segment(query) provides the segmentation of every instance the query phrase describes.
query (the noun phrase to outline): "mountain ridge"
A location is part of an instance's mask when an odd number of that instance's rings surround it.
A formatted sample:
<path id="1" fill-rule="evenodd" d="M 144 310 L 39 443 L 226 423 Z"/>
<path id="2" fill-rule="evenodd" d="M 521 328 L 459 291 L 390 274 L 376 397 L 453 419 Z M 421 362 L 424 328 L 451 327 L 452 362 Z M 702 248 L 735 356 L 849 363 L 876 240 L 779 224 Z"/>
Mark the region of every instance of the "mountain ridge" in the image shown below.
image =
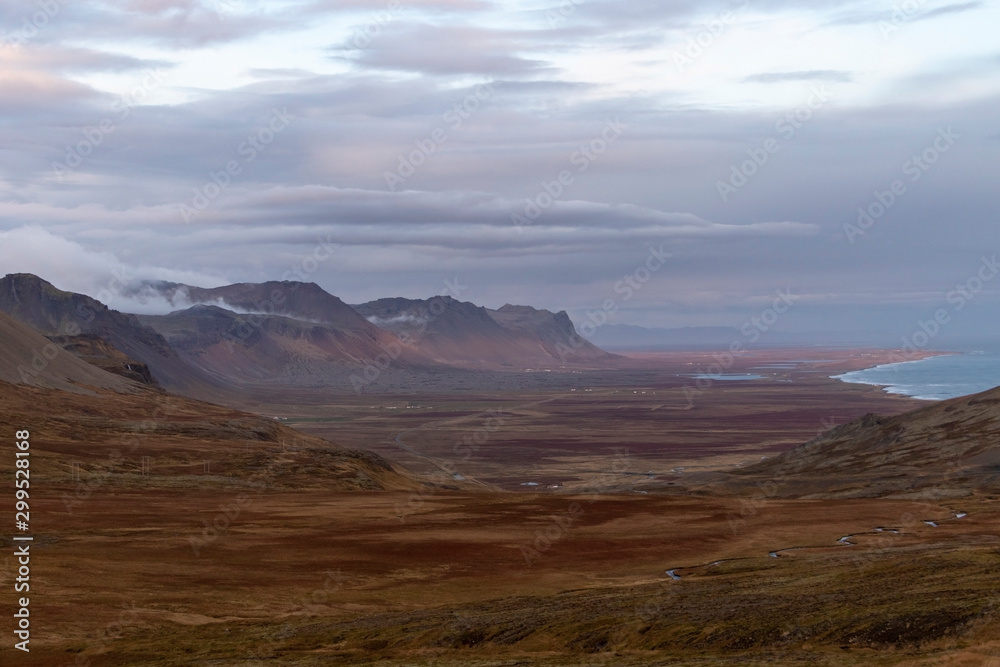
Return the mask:
<path id="1" fill-rule="evenodd" d="M 97 335 L 126 356 L 147 366 L 152 378 L 166 388 L 188 393 L 212 393 L 220 388 L 217 381 L 207 374 L 183 361 L 165 339 L 153 329 L 142 325 L 137 316 L 113 310 L 90 296 L 57 289 L 49 282 L 32 274 L 9 274 L 0 280 L 0 309 L 45 335 L 74 337 L 83 334 Z"/>
<path id="2" fill-rule="evenodd" d="M 352 307 L 314 283 L 272 281 L 203 288 L 171 282 L 147 282 L 141 289 L 144 296 L 160 297 L 179 309 L 164 315 L 137 315 L 115 311 L 89 296 L 60 290 L 37 276 L 13 273 L 0 280 L 0 309 L 45 333 L 80 356 L 133 379 L 201 398 L 216 397 L 237 387 L 264 383 L 306 386 L 341 386 L 362 371 L 392 367 L 394 373 L 453 371 L 518 371 L 531 368 L 613 367 L 619 359 L 582 339 L 565 311 L 556 312 L 508 304 L 494 310 L 445 296 L 422 300 L 391 297 Z"/>
<path id="3" fill-rule="evenodd" d="M 391 297 L 354 305 L 355 310 L 372 322 L 406 338 L 437 361 L 445 363 L 486 366 L 497 365 L 511 369 L 521 369 L 527 365 L 571 365 L 598 362 L 608 363 L 618 358 L 597 348 L 580 337 L 565 311 L 556 313 L 527 306 L 506 305 L 496 310 L 457 300 L 448 295 L 426 299 Z"/>
<path id="4" fill-rule="evenodd" d="M 807 442 L 771 458 L 726 474 L 729 479 L 766 479 L 778 495 L 809 497 L 937 496 L 962 495 L 978 488 L 1000 488 L 1000 386 L 980 393 L 939 402 L 900 415 L 885 417 L 872 414 L 831 429 Z"/>

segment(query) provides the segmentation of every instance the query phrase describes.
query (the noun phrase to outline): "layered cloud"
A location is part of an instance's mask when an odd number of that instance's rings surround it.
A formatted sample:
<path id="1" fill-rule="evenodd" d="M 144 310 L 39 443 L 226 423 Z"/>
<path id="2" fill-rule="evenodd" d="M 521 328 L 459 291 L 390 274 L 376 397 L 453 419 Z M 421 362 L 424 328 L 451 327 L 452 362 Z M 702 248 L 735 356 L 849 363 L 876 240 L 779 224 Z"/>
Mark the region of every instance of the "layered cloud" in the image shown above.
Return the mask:
<path id="1" fill-rule="evenodd" d="M 750 310 L 775 289 L 791 287 L 838 311 L 848 327 L 862 328 L 879 299 L 910 319 L 934 305 L 1000 237 L 995 225 L 999 79 L 992 24 L 998 11 L 988 3 L 920 3 L 914 12 L 837 0 L 796 8 L 777 2 L 497 3 L 473 0 L 406 2 L 347 0 L 137 0 L 126 3 L 51 3 L 0 7 L 0 115 L 0 258 L 4 271 L 34 271 L 63 287 L 93 294 L 107 285 L 111 266 L 137 277 L 203 284 L 302 276 L 353 302 L 394 295 L 427 297 L 455 277 L 469 284 L 467 296 L 494 307 L 511 300 L 578 313 L 608 297 L 617 281 L 642 262 L 650 247 L 671 252 L 671 262 L 620 308 L 623 321 L 655 325 L 696 324 Z"/>
<path id="2" fill-rule="evenodd" d="M 138 288 L 146 281 L 172 281 L 209 286 L 217 286 L 226 282 L 218 277 L 199 272 L 179 270 L 161 267 L 143 261 L 136 263 L 124 261 L 112 251 L 87 249 L 82 245 L 53 234 L 41 227 L 27 226 L 4 233 L 0 241 L 0 263 L 5 273 L 33 273 L 44 278 L 60 289 L 86 294 L 114 308 L 125 312 L 146 313 L 168 312 L 177 308 L 164 299 L 143 293 Z"/>

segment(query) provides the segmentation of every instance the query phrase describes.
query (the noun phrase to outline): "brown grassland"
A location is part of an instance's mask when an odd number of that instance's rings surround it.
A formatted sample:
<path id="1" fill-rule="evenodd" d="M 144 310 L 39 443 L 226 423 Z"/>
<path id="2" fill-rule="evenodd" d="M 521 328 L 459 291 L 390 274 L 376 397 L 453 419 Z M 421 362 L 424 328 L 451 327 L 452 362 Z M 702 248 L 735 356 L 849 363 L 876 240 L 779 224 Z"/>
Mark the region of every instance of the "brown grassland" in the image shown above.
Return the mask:
<path id="1" fill-rule="evenodd" d="M 958 498 L 779 498 L 757 479 L 720 491 L 710 473 L 759 461 L 869 412 L 897 415 L 924 403 L 829 379 L 835 372 L 877 364 L 884 352 L 814 350 L 763 352 L 741 357 L 727 372 L 760 372 L 762 380 L 711 383 L 689 401 L 692 369 L 708 365 L 710 354 L 676 353 L 635 358 L 633 367 L 568 375 L 546 388 L 376 395 L 294 391 L 254 394 L 244 405 L 265 418 L 147 390 L 136 396 L 103 391 L 94 396 L 0 384 L 0 425 L 7 439 L 18 429 L 32 430 L 31 653 L 14 652 L 11 633 L 0 649 L 0 663 L 30 665 L 900 665 L 1000 665 L 1000 503 L 990 489 L 970 489 Z M 10 610 L 14 544 L 5 537 L 0 554 L 0 581 Z M 12 489 L 12 456 L 3 456 L 3 488 Z M 13 522 L 10 503 L 4 502 L 3 520 Z"/>

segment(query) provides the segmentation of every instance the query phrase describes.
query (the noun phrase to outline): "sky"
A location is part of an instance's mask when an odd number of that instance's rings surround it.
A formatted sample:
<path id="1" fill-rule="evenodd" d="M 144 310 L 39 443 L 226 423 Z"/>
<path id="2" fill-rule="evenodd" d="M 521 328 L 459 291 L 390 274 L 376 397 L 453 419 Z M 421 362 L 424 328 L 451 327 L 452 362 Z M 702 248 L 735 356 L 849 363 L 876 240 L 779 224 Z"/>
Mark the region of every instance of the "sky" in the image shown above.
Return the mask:
<path id="1" fill-rule="evenodd" d="M 147 313 L 163 305 L 136 303 L 128 286 L 144 280 L 168 280 L 204 286 L 283 279 L 313 281 L 351 304 L 388 296 L 425 298 L 446 292 L 491 308 L 510 302 L 569 312 L 574 320 L 658 327 L 738 326 L 773 307 L 780 291 L 791 303 L 771 326 L 784 331 L 913 333 L 944 311 L 940 335 L 990 335 L 1000 324 L 998 294 L 1000 134 L 1000 6 L 997 2 L 721 0 L 717 2 L 413 0 L 155 0 L 2 2 L 0 6 L 0 270 L 36 273 L 61 288 L 100 296 L 114 308 Z"/>

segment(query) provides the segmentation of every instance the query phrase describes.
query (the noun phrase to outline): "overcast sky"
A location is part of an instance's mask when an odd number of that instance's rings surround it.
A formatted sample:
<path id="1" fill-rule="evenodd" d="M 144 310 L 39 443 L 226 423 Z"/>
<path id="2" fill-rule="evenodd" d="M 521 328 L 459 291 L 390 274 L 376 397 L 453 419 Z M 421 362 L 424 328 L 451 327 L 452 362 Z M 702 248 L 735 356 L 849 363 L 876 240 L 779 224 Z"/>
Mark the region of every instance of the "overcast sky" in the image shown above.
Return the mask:
<path id="1" fill-rule="evenodd" d="M 128 281 L 159 278 L 204 285 L 286 278 L 311 280 L 351 303 L 387 296 L 430 297 L 458 281 L 462 299 L 493 307 L 510 302 L 568 311 L 578 321 L 613 301 L 613 321 L 647 326 L 738 325 L 770 306 L 780 288 L 797 298 L 777 326 L 787 330 L 889 330 L 904 335 L 943 307 L 955 331 L 992 333 L 1000 322 L 998 286 L 981 261 L 1000 252 L 1000 49 L 996 36 L 1000 12 L 997 2 L 785 2 L 757 0 L 729 2 L 406 0 L 135 0 L 0 2 L 0 270 L 36 272 L 61 287 L 96 295 L 111 285 L 112 307 L 134 307 L 112 281 L 112 270 Z M 947 295 L 981 272 L 963 308 Z M 651 249 L 671 257 L 651 261 Z M 873 216 L 859 223 L 859 206 Z"/>

